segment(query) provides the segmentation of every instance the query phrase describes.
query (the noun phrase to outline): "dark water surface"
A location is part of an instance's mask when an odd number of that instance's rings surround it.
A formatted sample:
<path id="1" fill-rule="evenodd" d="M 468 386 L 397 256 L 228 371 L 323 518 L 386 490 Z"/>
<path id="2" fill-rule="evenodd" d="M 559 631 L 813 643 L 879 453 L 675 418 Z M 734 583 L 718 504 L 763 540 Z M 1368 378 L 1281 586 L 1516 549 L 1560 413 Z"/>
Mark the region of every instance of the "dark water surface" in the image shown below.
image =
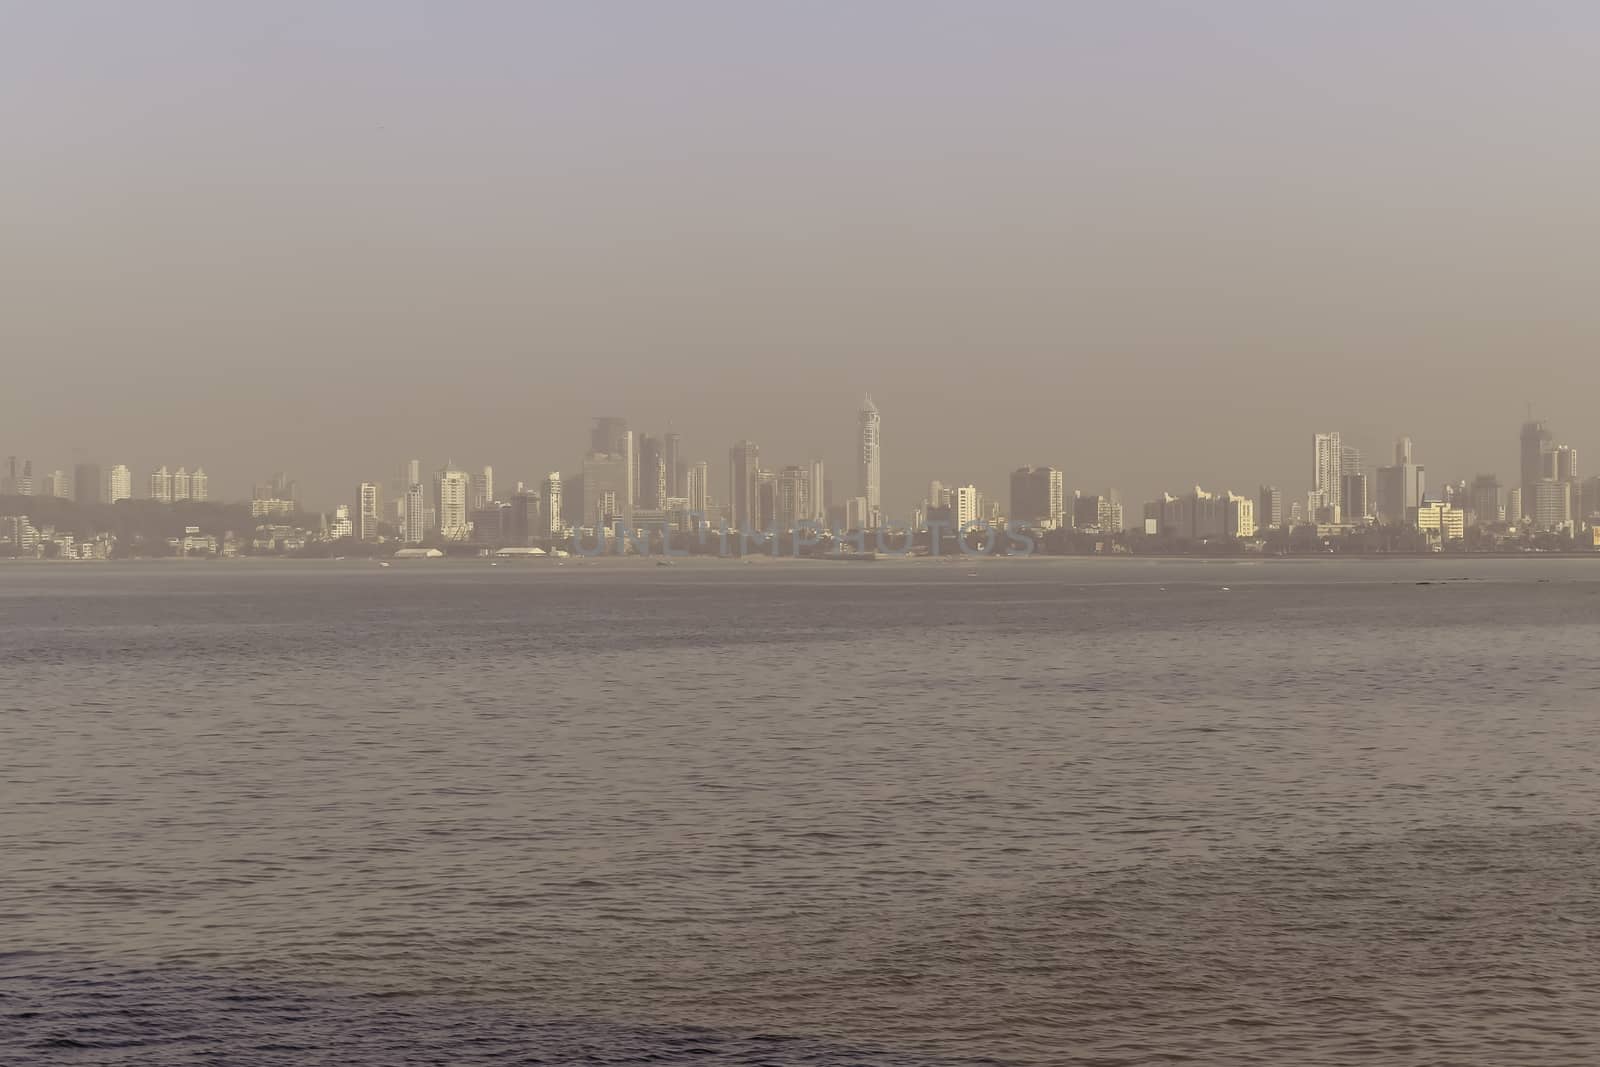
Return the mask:
<path id="1" fill-rule="evenodd" d="M 1193 563 L 1041 559 L 982 563 L 533 564 L 435 563 L 0 565 L 0 1064 L 1054 1064 L 1592 1064 L 1600 1050 L 1600 560 Z"/>

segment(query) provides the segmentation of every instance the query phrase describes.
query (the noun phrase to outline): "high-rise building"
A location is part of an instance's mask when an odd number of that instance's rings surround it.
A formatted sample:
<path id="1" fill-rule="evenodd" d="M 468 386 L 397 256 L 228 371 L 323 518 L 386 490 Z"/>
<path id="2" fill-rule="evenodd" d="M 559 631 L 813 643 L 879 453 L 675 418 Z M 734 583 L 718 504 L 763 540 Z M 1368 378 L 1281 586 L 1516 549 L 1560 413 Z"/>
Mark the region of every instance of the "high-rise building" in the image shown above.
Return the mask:
<path id="1" fill-rule="evenodd" d="M 1356 468 L 1346 467 L 1342 476 L 1341 497 L 1344 521 L 1353 524 L 1360 524 L 1365 522 L 1369 515 L 1368 486 L 1367 476 Z M 1346 453 L 1353 451 L 1347 448 Z"/>
<path id="2" fill-rule="evenodd" d="M 121 500 L 132 498 L 132 476 L 131 471 L 125 464 L 117 464 L 110 469 L 106 482 L 105 503 L 114 504 Z"/>
<path id="3" fill-rule="evenodd" d="M 1463 510 L 1452 505 L 1440 502 L 1426 502 L 1418 507 L 1415 518 L 1417 528 L 1432 539 L 1443 542 L 1463 540 L 1465 536 L 1465 514 Z"/>
<path id="4" fill-rule="evenodd" d="M 618 521 L 631 522 L 632 504 L 630 471 L 633 465 L 627 454 L 592 452 L 583 460 L 573 502 L 569 505 L 563 500 L 563 508 L 577 516 L 575 521 L 578 525 L 609 529 Z"/>
<path id="5" fill-rule="evenodd" d="M 829 502 L 826 498 L 828 483 L 825 477 L 823 460 L 813 460 L 809 467 L 810 511 L 809 519 L 820 526 L 826 525 Z"/>
<path id="6" fill-rule="evenodd" d="M 709 464 L 703 460 L 695 463 L 687 472 L 687 481 L 685 494 L 688 510 L 696 515 L 703 521 L 709 521 L 710 500 L 709 485 Z"/>
<path id="7" fill-rule="evenodd" d="M 22 496 L 34 496 L 34 487 L 33 465 L 31 460 L 24 460 L 20 472 L 16 477 L 16 494 Z"/>
<path id="8" fill-rule="evenodd" d="M 197 502 L 205 502 L 209 500 L 208 476 L 202 467 L 198 467 L 190 474 L 190 499 Z"/>
<path id="9" fill-rule="evenodd" d="M 1100 532 L 1109 534 L 1120 533 L 1124 530 L 1124 516 L 1119 490 L 1112 488 L 1099 498 L 1097 519 Z"/>
<path id="10" fill-rule="evenodd" d="M 668 468 L 665 449 L 661 439 L 648 435 L 642 435 L 639 440 L 639 468 L 636 507 L 647 510 L 662 510 L 669 495 Z"/>
<path id="11" fill-rule="evenodd" d="M 1285 519 L 1283 490 L 1276 486 L 1261 486 L 1258 495 L 1258 507 L 1254 517 L 1260 529 L 1280 529 L 1284 527 Z"/>
<path id="12" fill-rule="evenodd" d="M 65 471 L 58 469 L 45 476 L 44 484 L 44 495 L 54 498 L 63 499 L 71 499 L 73 495 L 72 481 Z"/>
<path id="13" fill-rule="evenodd" d="M 1254 502 L 1248 497 L 1227 492 L 1224 496 L 1225 519 L 1224 523 L 1226 536 L 1234 538 L 1251 538 L 1255 536 L 1257 529 L 1254 511 Z"/>
<path id="14" fill-rule="evenodd" d="M 683 497 L 687 495 L 686 488 L 687 464 L 682 454 L 682 444 L 681 433 L 669 432 L 663 438 L 663 456 L 666 478 L 666 497 Z"/>
<path id="15" fill-rule="evenodd" d="M 756 521 L 760 530 L 775 529 L 778 519 L 777 475 L 775 471 L 763 469 L 758 471 L 757 482 L 757 496 Z"/>
<path id="16" fill-rule="evenodd" d="M 1060 528 L 1064 522 L 1064 496 L 1062 471 L 1053 467 L 1024 466 L 1012 472 L 1011 481 L 1010 519 L 1015 522 L 1050 529 Z"/>
<path id="17" fill-rule="evenodd" d="M 1537 499 L 1537 484 L 1543 476 L 1544 456 L 1554 449 L 1553 435 L 1540 420 L 1528 420 L 1522 425 L 1520 435 L 1520 462 L 1522 518 L 1532 518 Z"/>
<path id="18" fill-rule="evenodd" d="M 471 476 L 466 472 L 448 466 L 440 471 L 437 480 L 438 495 L 437 512 L 439 534 L 445 541 L 463 541 L 468 538 L 469 530 L 468 515 L 472 481 Z"/>
<path id="19" fill-rule="evenodd" d="M 1522 490 L 1520 486 L 1516 486 L 1509 489 L 1507 495 L 1507 502 L 1505 512 L 1507 523 L 1520 524 L 1525 522 L 1526 509 L 1522 506 Z"/>
<path id="20" fill-rule="evenodd" d="M 1341 444 L 1341 476 L 1361 471 L 1363 467 L 1362 454 L 1360 448 L 1347 444 Z"/>
<path id="21" fill-rule="evenodd" d="M 73 475 L 74 497 L 78 504 L 89 504 L 99 502 L 103 497 L 102 474 L 100 465 L 91 463 L 80 463 L 75 465 Z"/>
<path id="22" fill-rule="evenodd" d="M 1570 526 L 1573 518 L 1571 493 L 1569 483 L 1553 478 L 1541 478 L 1535 485 L 1535 498 L 1533 520 L 1534 528 L 1541 531 L 1555 531 L 1564 529 Z"/>
<path id="23" fill-rule="evenodd" d="M 1579 517 L 1595 526 L 1600 520 L 1600 477 L 1591 477 L 1580 483 L 1579 504 Z"/>
<path id="24" fill-rule="evenodd" d="M 1555 466 L 1554 477 L 1567 485 L 1571 515 L 1571 519 L 1578 520 L 1585 516 L 1582 510 L 1582 482 L 1579 472 L 1577 448 L 1559 444 L 1554 450 Z"/>
<path id="25" fill-rule="evenodd" d="M 1480 474 L 1475 477 L 1470 487 L 1468 495 L 1469 501 L 1470 521 L 1477 525 L 1489 525 L 1502 521 L 1501 498 L 1501 487 L 1496 476 L 1492 474 Z"/>
<path id="26" fill-rule="evenodd" d="M 378 539 L 378 530 L 381 517 L 381 498 L 378 483 L 364 482 L 358 486 L 358 497 L 356 537 L 363 542 L 372 542 Z"/>
<path id="27" fill-rule="evenodd" d="M 743 440 L 735 444 L 730 451 L 730 475 L 728 504 L 731 510 L 732 526 L 739 530 L 754 530 L 759 528 L 759 495 L 760 473 L 759 449 L 754 442 Z"/>
<path id="28" fill-rule="evenodd" d="M 164 465 L 155 470 L 149 477 L 149 484 L 148 495 L 150 499 L 160 502 L 171 502 L 173 498 L 172 492 L 173 488 L 171 473 Z"/>
<path id="29" fill-rule="evenodd" d="M 562 537 L 565 531 L 562 516 L 563 495 L 562 490 L 562 477 L 560 471 L 553 471 L 548 473 L 543 482 L 541 521 L 539 533 L 543 539 L 553 541 Z"/>
<path id="30" fill-rule="evenodd" d="M 780 530 L 794 530 L 803 522 L 811 521 L 811 499 L 810 470 L 804 467 L 790 464 L 779 471 L 775 481 L 776 502 L 775 527 Z"/>
<path id="31" fill-rule="evenodd" d="M 171 489 L 172 501 L 189 501 L 191 494 L 191 476 L 186 468 L 181 466 L 172 474 Z"/>
<path id="32" fill-rule="evenodd" d="M 1315 521 L 1341 522 L 1343 447 L 1340 432 L 1314 434 L 1314 461 L 1313 484 L 1309 501 L 1318 514 L 1313 517 Z"/>
<path id="33" fill-rule="evenodd" d="M 622 435 L 619 454 L 623 460 L 624 486 L 619 496 L 620 514 L 631 527 L 632 510 L 638 495 L 639 474 L 638 451 L 638 444 L 635 434 L 630 430 Z"/>
<path id="34" fill-rule="evenodd" d="M 7 457 L 4 469 L 0 474 L 0 496 L 6 496 L 17 495 L 18 471 L 18 461 L 15 455 Z"/>
<path id="35" fill-rule="evenodd" d="M 492 466 L 485 465 L 479 474 L 474 477 L 472 491 L 472 510 L 485 510 L 496 500 Z"/>
<path id="36" fill-rule="evenodd" d="M 863 400 L 858 416 L 859 463 L 858 468 L 858 494 L 867 500 L 867 526 L 876 528 L 882 525 L 881 468 L 881 415 L 868 395 Z"/>
<path id="37" fill-rule="evenodd" d="M 1412 439 L 1408 435 L 1397 438 L 1394 464 L 1378 468 L 1375 498 L 1375 512 L 1379 522 L 1390 525 L 1410 524 L 1415 511 L 1425 500 L 1425 467 L 1414 462 Z"/>
<path id="38" fill-rule="evenodd" d="M 631 438 L 626 419 L 612 416 L 604 416 L 594 418 L 591 433 L 590 452 L 611 455 L 621 455 L 631 447 Z"/>
<path id="39" fill-rule="evenodd" d="M 969 524 L 976 523 L 983 519 L 982 499 L 979 490 L 973 485 L 954 487 L 951 492 L 953 515 L 957 530 L 965 529 Z M 870 513 L 871 507 L 869 502 L 868 510 Z"/>
<path id="40" fill-rule="evenodd" d="M 341 540 L 351 538 L 355 532 L 355 522 L 351 514 L 350 506 L 346 504 L 336 505 L 333 521 L 327 524 L 326 531 L 329 538 L 333 540 Z"/>
<path id="41" fill-rule="evenodd" d="M 403 497 L 402 520 L 402 539 L 409 544 L 418 544 L 424 541 L 427 531 L 427 512 L 426 493 L 422 484 L 415 482 L 408 486 Z"/>

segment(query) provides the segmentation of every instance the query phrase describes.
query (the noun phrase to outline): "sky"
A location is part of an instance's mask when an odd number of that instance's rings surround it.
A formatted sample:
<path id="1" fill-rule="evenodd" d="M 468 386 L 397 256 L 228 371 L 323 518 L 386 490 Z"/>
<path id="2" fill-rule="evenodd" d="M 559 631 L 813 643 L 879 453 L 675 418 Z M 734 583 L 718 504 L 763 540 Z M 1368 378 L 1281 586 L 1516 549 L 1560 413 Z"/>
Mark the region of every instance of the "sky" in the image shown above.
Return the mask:
<path id="1" fill-rule="evenodd" d="M 225 497 L 284 469 L 316 507 L 354 500 L 356 482 L 394 478 L 406 460 L 495 466 L 500 485 L 578 466 L 592 415 L 624 415 L 639 432 L 678 431 L 721 489 L 731 442 L 755 439 L 768 466 L 823 458 L 841 496 L 853 490 L 855 409 L 868 391 L 882 410 L 885 505 L 903 514 L 935 478 L 1004 496 L 1007 470 L 1026 463 L 1061 466 L 1069 489 L 1119 488 L 1132 506 L 1163 490 L 1310 486 L 1313 432 L 1338 429 L 1376 465 L 1406 432 L 1434 482 L 1489 470 L 1514 483 L 1518 425 L 1531 406 L 1565 442 L 1598 457 L 1600 204 L 1600 6 L 1585 3 L 983 0 L 374 3 L 283 4 L 0 2 L 0 453 L 32 457 L 40 470 L 93 462 L 205 467 Z"/>

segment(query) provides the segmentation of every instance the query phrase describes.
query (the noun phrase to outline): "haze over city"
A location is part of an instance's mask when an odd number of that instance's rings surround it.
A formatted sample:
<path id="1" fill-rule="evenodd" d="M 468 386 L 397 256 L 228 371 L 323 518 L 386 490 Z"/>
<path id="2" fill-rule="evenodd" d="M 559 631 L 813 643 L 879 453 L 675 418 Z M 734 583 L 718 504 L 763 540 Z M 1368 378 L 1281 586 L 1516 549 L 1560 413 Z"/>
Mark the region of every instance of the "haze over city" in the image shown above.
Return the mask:
<path id="1" fill-rule="evenodd" d="M 286 470 L 325 508 L 410 458 L 493 465 L 508 479 L 575 467 L 595 414 L 680 433 L 723 485 L 728 446 L 750 437 L 768 454 L 850 469 L 856 399 L 870 391 L 885 409 L 884 506 L 904 514 L 937 478 L 1003 489 L 1006 472 L 1024 462 L 1058 465 L 1072 488 L 1118 487 L 1130 502 L 1192 485 L 1304 489 L 1309 435 L 1334 428 L 1372 457 L 1408 433 L 1438 479 L 1515 475 L 1526 404 L 1591 456 L 1600 318 L 1590 291 L 1600 150 L 1585 133 L 1600 81 L 1600 11 L 1581 4 L 1227 5 L 910 4 L 756 6 L 727 2 L 642 7 L 476 4 L 469 20 L 432 5 L 347 4 L 311 7 L 6 5 L 0 104 L 8 135 L 0 149 L 0 351 L 6 352 L 0 448 L 60 468 L 80 457 L 145 470 L 192 455 L 211 472 L 213 497 L 243 498 L 269 471 Z"/>

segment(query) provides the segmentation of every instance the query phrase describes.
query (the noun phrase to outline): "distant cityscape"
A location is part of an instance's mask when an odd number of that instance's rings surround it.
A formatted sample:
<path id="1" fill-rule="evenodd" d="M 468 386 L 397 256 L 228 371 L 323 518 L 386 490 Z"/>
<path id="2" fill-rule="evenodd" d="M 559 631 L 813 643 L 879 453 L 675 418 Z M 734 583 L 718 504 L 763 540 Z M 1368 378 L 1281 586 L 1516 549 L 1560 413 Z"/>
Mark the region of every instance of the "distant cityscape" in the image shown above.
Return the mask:
<path id="1" fill-rule="evenodd" d="M 1292 496 L 1273 484 L 1249 493 L 1192 489 L 1146 502 L 1130 523 L 1118 490 L 1067 493 L 1061 467 L 1029 464 L 1012 470 L 1004 499 L 972 485 L 932 481 L 920 505 L 901 518 L 885 514 L 882 489 L 882 415 L 867 396 L 857 410 L 854 466 L 841 493 L 820 459 L 764 464 L 758 443 L 740 439 L 729 448 L 726 486 L 714 493 L 708 460 L 686 456 L 680 433 L 639 434 L 620 416 L 595 417 L 576 474 L 551 471 L 536 481 L 498 485 L 492 465 L 468 470 L 451 462 L 426 473 L 421 459 L 406 460 L 392 478 L 363 481 L 331 512 L 307 512 L 294 479 L 278 472 L 255 486 L 248 502 L 214 502 L 203 466 L 162 465 L 139 478 L 127 464 L 80 463 L 39 474 L 31 460 L 8 457 L 0 474 L 0 556 L 87 559 L 135 555 L 224 556 L 257 554 L 546 555 L 598 544 L 705 547 L 709 534 L 743 533 L 740 550 L 824 554 L 854 533 L 857 553 L 891 545 L 905 552 L 1008 551 L 980 533 L 1001 528 L 1029 531 L 1029 548 L 1058 554 L 1145 553 L 1556 551 L 1600 548 L 1600 478 L 1580 479 L 1576 449 L 1558 442 L 1544 422 L 1530 419 L 1520 426 L 1518 477 L 1507 487 L 1493 472 L 1441 486 L 1431 494 L 1411 437 L 1397 437 L 1391 462 L 1373 468 L 1335 431 L 1311 434 L 1310 489 Z"/>

